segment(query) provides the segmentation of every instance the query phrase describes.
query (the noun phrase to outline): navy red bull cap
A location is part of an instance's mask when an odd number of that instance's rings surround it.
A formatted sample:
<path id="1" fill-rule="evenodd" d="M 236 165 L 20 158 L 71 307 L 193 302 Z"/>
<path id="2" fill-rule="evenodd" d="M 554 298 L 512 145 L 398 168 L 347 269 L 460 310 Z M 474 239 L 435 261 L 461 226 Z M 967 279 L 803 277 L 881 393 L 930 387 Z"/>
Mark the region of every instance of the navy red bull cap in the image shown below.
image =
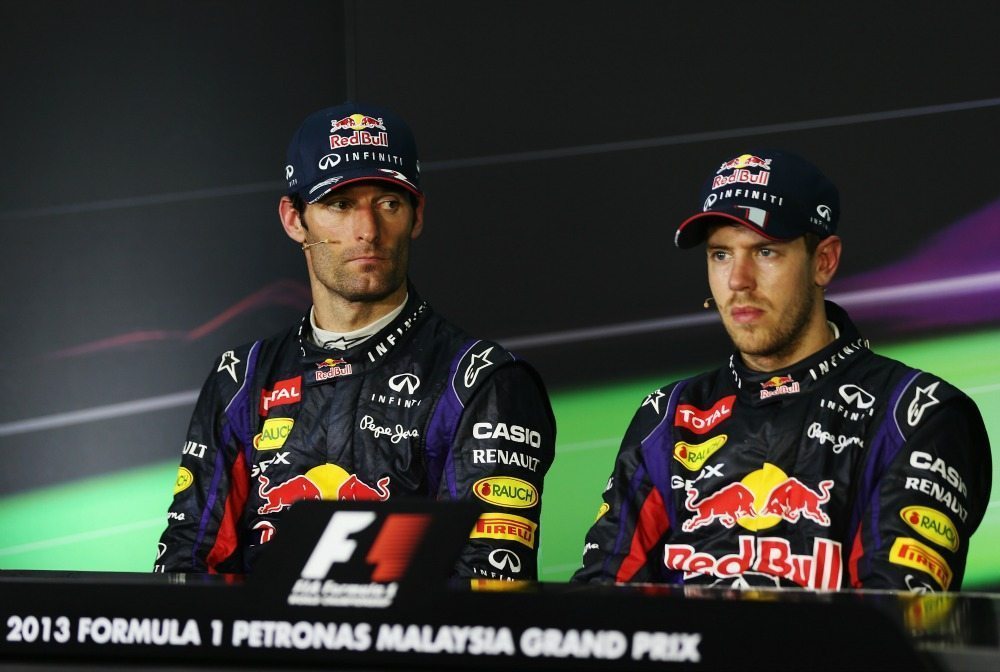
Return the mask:
<path id="1" fill-rule="evenodd" d="M 839 191 L 818 168 L 801 157 L 785 151 L 761 149 L 736 156 L 722 162 L 703 187 L 701 193 L 701 212 L 686 219 L 679 226 L 675 235 L 675 244 L 681 248 L 690 248 L 704 241 L 709 225 L 721 223 L 738 223 L 769 239 L 776 240 L 790 240 L 811 232 L 823 239 L 835 233 L 840 213 Z"/>
<path id="2" fill-rule="evenodd" d="M 285 172 L 289 195 L 297 194 L 307 203 L 314 203 L 332 190 L 357 181 L 376 179 L 395 183 L 421 197 L 422 193 L 419 184 L 419 162 L 414 137 L 407 123 L 386 108 L 363 103 L 347 102 L 340 105 L 323 109 L 309 115 L 293 135 L 288 148 Z"/>

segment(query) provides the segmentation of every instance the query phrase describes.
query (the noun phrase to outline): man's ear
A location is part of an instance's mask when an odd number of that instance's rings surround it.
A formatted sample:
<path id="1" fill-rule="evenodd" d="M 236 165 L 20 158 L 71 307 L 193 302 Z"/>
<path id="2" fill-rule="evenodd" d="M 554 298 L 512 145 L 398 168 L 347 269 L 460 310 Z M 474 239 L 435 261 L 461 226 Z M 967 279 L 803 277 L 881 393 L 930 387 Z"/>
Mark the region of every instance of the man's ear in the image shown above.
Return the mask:
<path id="1" fill-rule="evenodd" d="M 814 281 L 817 286 L 825 288 L 830 284 L 839 266 L 842 248 L 841 239 L 837 236 L 829 236 L 819 242 L 814 254 Z"/>
<path id="2" fill-rule="evenodd" d="M 422 232 L 424 212 L 424 208 L 426 200 L 424 196 L 420 196 L 416 205 L 414 213 L 414 223 L 410 235 L 411 239 L 416 239 Z"/>
<path id="3" fill-rule="evenodd" d="M 279 202 L 278 212 L 284 229 L 287 235 L 293 240 L 300 244 L 306 241 L 306 231 L 301 220 L 301 215 L 293 206 L 291 199 L 287 196 L 282 196 Z"/>

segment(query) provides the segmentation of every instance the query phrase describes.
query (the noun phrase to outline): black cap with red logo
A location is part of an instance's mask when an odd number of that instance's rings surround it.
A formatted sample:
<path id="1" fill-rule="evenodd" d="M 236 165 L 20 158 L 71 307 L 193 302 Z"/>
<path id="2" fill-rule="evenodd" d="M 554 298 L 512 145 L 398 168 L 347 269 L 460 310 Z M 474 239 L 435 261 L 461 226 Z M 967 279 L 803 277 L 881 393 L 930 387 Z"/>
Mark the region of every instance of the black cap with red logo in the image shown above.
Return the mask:
<path id="1" fill-rule="evenodd" d="M 822 239 L 835 233 L 840 213 L 839 193 L 837 189 L 816 166 L 794 154 L 780 150 L 758 149 L 726 160 L 707 181 L 701 191 L 702 211 L 688 218 L 680 224 L 675 235 L 675 244 L 681 248 L 690 248 L 704 241 L 710 224 L 738 223 L 771 240 L 790 240 L 808 233 L 815 233 Z"/>
<path id="2" fill-rule="evenodd" d="M 364 103 L 348 102 L 341 105 L 320 110 L 308 116 L 294 134 L 288 148 L 285 172 L 289 195 L 297 194 L 307 203 L 314 203 L 332 190 L 359 180 L 377 179 L 395 183 L 420 196 L 419 163 L 414 137 L 407 123 L 388 109 Z"/>

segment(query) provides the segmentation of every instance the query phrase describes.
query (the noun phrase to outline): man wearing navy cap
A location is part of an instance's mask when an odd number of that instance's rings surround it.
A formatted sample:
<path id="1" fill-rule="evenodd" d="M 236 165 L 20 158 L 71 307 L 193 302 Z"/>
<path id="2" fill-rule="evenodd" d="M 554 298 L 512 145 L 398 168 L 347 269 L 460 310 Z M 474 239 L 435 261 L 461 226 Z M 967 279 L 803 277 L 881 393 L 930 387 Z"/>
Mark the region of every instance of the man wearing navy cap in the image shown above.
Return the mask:
<path id="1" fill-rule="evenodd" d="M 705 183 L 700 198 L 701 211 L 679 224 L 674 243 L 682 249 L 705 244 L 711 297 L 736 350 L 725 367 L 659 388 L 644 399 L 625 435 L 596 520 L 586 537 L 582 566 L 573 577 L 575 581 L 685 583 L 732 586 L 796 586 L 814 589 L 879 588 L 927 592 L 961 588 L 970 538 L 985 513 L 991 486 L 990 448 L 980 412 L 970 398 L 940 378 L 873 353 L 843 309 L 822 297 L 839 264 L 842 242 L 835 234 L 840 212 L 838 190 L 813 164 L 785 151 L 757 150 L 723 160 Z"/>
<path id="2" fill-rule="evenodd" d="M 281 532 L 283 511 L 302 499 L 383 500 L 412 497 L 474 501 L 483 511 L 454 570 L 462 578 L 535 579 L 543 479 L 554 457 L 555 423 L 545 388 L 535 369 L 494 342 L 473 338 L 440 316 L 419 295 L 407 276 L 410 245 L 423 228 L 424 199 L 414 138 L 406 123 L 389 110 L 368 104 L 348 103 L 308 115 L 292 138 L 284 171 L 289 190 L 279 201 L 279 215 L 286 234 L 304 251 L 313 301 L 311 311 L 286 332 L 226 351 L 214 364 L 194 410 L 155 569 L 170 572 L 248 572 L 261 548 Z"/>

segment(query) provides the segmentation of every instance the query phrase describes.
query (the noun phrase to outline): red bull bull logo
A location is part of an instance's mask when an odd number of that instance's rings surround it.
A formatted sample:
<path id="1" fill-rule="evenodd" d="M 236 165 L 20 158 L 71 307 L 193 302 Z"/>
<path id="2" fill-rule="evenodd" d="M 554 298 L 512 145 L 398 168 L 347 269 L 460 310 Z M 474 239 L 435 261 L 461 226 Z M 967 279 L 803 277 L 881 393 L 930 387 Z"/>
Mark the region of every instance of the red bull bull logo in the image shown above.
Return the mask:
<path id="1" fill-rule="evenodd" d="M 355 475 L 352 474 L 338 489 L 337 494 L 337 499 L 345 501 L 386 501 L 391 496 L 388 487 L 391 478 L 387 476 L 377 480 L 374 488 L 366 484 Z"/>
<path id="2" fill-rule="evenodd" d="M 259 483 L 258 494 L 263 503 L 258 509 L 259 514 L 275 513 L 289 507 L 297 501 L 308 500 L 375 501 L 384 501 L 390 498 L 390 477 L 386 476 L 377 480 L 375 487 L 370 486 L 354 474 L 349 474 L 342 468 L 334 464 L 320 465 L 273 486 L 268 478 L 262 474 L 258 476 Z"/>
<path id="3" fill-rule="evenodd" d="M 270 487 L 270 481 L 265 475 L 260 475 L 258 493 L 264 504 L 257 510 L 260 515 L 277 512 L 289 507 L 297 501 L 306 500 L 318 500 L 323 499 L 323 494 L 318 485 L 304 475 L 297 475 L 288 480 Z"/>
<path id="4" fill-rule="evenodd" d="M 831 520 L 822 507 L 829 502 L 834 480 L 823 480 L 818 485 L 818 489 L 814 490 L 795 477 L 789 477 L 777 467 L 768 463 L 761 469 L 750 473 L 739 482 L 732 483 L 698 500 L 698 490 L 689 488 L 684 507 L 694 515 L 682 523 L 682 531 L 690 532 L 718 521 L 726 528 L 732 528 L 736 525 L 755 531 L 772 527 L 782 521 L 796 524 L 802 517 L 824 527 L 829 527 Z"/>
<path id="5" fill-rule="evenodd" d="M 780 395 L 797 393 L 800 392 L 800 384 L 794 380 L 792 376 L 788 375 L 782 376 L 774 376 L 760 383 L 762 388 L 760 395 L 761 400 Z"/>
<path id="6" fill-rule="evenodd" d="M 762 159 L 754 155 L 748 154 L 743 154 L 729 161 L 723 162 L 717 172 L 717 174 L 727 170 L 731 170 L 753 168 L 759 168 L 768 171 L 770 170 L 771 159 Z"/>
<path id="7" fill-rule="evenodd" d="M 336 377 L 350 375 L 352 372 L 352 366 L 343 359 L 338 359 L 329 358 L 317 363 L 317 370 L 315 374 L 315 379 L 319 381 L 331 379 Z"/>
<path id="8" fill-rule="evenodd" d="M 354 114 L 337 120 L 331 120 L 331 127 L 330 132 L 336 132 L 344 130 L 353 130 L 358 131 L 366 129 L 378 129 L 384 131 L 386 130 L 382 118 L 375 118 L 360 114 Z"/>
<path id="9" fill-rule="evenodd" d="M 695 489 L 688 490 L 685 506 L 688 510 L 694 512 L 695 516 L 685 521 L 681 526 L 684 531 L 689 532 L 717 521 L 727 528 L 734 527 L 740 518 L 749 517 L 756 517 L 757 512 L 754 506 L 755 494 L 743 483 L 737 482 L 728 485 L 695 503 L 699 492 Z"/>

